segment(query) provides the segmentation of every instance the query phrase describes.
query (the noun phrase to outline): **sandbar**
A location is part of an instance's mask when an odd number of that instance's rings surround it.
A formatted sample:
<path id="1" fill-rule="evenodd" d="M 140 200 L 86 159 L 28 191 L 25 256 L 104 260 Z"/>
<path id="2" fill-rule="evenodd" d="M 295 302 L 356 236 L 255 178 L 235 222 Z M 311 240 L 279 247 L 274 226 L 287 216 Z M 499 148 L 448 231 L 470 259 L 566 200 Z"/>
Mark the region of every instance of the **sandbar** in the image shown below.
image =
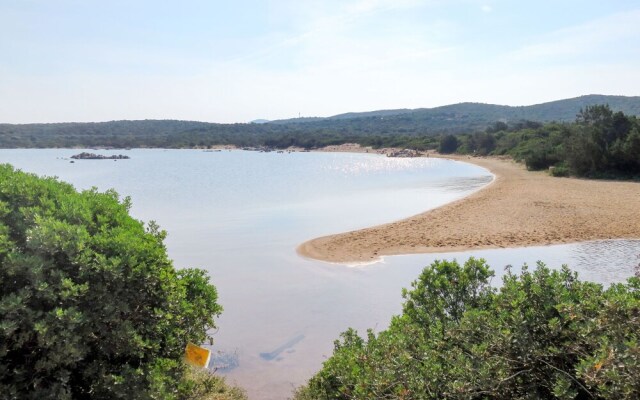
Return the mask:
<path id="1" fill-rule="evenodd" d="M 471 163 L 486 168 L 495 175 L 494 181 L 482 189 L 464 198 L 435 209 L 399 221 L 373 227 L 317 238 L 301 244 L 296 250 L 304 257 L 335 263 L 370 262 L 387 255 L 450 252 L 481 249 L 559 244 L 604 239 L 640 239 L 640 182 L 611 181 L 550 177 L 547 172 L 527 171 L 523 165 L 507 159 L 455 156 L 447 156 L 445 158 Z"/>

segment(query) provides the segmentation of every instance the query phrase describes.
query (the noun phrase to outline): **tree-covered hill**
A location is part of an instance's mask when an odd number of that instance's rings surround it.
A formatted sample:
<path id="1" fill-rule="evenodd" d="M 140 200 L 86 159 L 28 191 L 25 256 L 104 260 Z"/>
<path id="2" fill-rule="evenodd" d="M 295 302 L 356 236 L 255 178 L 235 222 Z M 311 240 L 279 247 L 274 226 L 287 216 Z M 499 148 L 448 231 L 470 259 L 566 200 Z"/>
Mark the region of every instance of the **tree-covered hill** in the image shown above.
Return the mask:
<path id="1" fill-rule="evenodd" d="M 579 97 L 526 106 L 509 106 L 467 102 L 431 108 L 383 110 L 355 113 L 346 113 L 324 118 L 304 118 L 273 121 L 273 123 L 316 123 L 320 121 L 327 121 L 374 118 L 382 118 L 402 121 L 409 117 L 416 121 L 461 121 L 465 120 L 472 124 L 484 121 L 485 122 L 524 120 L 543 122 L 558 121 L 556 122 L 573 121 L 581 108 L 599 104 L 608 104 L 613 110 L 632 115 L 640 115 L 640 96 L 631 97 L 623 96 L 597 95 L 587 95 Z"/>
<path id="2" fill-rule="evenodd" d="M 164 120 L 116 121 L 93 123 L 13 124 L 0 124 L 0 148 L 91 147 L 161 147 L 172 148 L 219 145 L 287 147 L 293 145 L 307 148 L 344 143 L 350 141 L 373 146 L 399 146 L 423 148 L 437 135 L 479 132 L 498 121 L 507 122 L 526 120 L 542 122 L 555 121 L 572 121 L 583 107 L 598 104 L 608 104 L 613 111 L 621 111 L 628 115 L 640 115 L 640 97 L 591 95 L 530 106 L 516 107 L 475 103 L 463 103 L 428 109 L 409 110 L 405 109 L 342 114 L 326 118 L 302 118 L 255 124 L 222 124 L 188 121 Z"/>
<path id="3" fill-rule="evenodd" d="M 616 112 L 620 111 L 628 115 L 640 115 L 640 97 L 613 96 L 599 95 L 588 95 L 575 98 L 549 102 L 525 107 L 513 107 L 520 109 L 521 115 L 516 114 L 510 119 L 523 119 L 543 122 L 552 121 L 564 122 L 565 121 L 573 121 L 580 110 L 590 106 L 608 104 L 611 109 Z"/>

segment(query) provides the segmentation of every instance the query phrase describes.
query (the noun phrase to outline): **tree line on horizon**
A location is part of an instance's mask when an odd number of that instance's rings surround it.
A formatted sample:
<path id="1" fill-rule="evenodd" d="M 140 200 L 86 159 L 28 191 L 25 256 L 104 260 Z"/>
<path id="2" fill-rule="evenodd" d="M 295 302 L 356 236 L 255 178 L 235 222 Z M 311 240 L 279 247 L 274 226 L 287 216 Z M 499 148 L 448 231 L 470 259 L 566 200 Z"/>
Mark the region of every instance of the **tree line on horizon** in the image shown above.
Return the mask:
<path id="1" fill-rule="evenodd" d="M 68 148 L 72 147 L 151 148 L 209 148 L 219 145 L 232 145 L 238 147 L 266 147 L 280 149 L 294 147 L 313 149 L 348 143 L 355 143 L 376 149 L 390 147 L 413 149 L 419 151 L 438 150 L 442 153 L 455 153 L 475 155 L 508 155 L 519 161 L 524 161 L 530 170 L 551 169 L 556 176 L 617 177 L 633 178 L 640 176 L 640 123 L 636 116 L 613 111 L 608 105 L 590 105 L 581 109 L 573 122 L 541 122 L 529 120 L 517 120 L 510 122 L 491 120 L 492 113 L 481 114 L 475 107 L 494 109 L 501 106 L 462 104 L 456 113 L 445 107 L 438 113 L 419 118 L 419 113 L 406 112 L 391 116 L 366 113 L 366 117 L 325 119 L 308 122 L 284 122 L 257 124 L 214 124 L 184 121 L 117 121 L 101 123 L 72 123 L 56 124 L 0 125 L 0 148 Z"/>
<path id="2" fill-rule="evenodd" d="M 439 136 L 450 134 L 458 135 L 482 132 L 497 121 L 571 122 L 580 108 L 597 104 L 610 104 L 612 108 L 630 115 L 640 115 L 640 97 L 590 95 L 529 106 L 516 107 L 477 103 L 462 103 L 432 108 L 389 110 L 344 114 L 323 118 L 301 118 L 256 124 L 250 123 L 221 124 L 192 121 L 166 120 L 113 121 L 107 122 L 85 123 L 0 124 L 0 148 L 42 148 L 101 147 L 127 148 L 142 147 L 175 148 L 200 148 L 218 145 L 234 145 L 240 147 L 267 146 L 281 148 L 295 146 L 308 149 L 350 142 L 375 147 L 404 147 L 422 150 L 437 148 Z"/>

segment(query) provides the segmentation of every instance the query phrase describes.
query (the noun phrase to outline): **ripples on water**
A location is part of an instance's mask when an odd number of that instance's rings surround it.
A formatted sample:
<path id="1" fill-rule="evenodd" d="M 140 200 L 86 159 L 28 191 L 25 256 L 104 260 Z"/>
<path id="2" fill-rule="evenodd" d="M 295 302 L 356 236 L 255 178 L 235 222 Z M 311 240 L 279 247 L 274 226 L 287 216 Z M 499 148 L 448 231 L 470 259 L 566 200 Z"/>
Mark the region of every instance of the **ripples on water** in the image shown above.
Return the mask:
<path id="1" fill-rule="evenodd" d="M 569 244 L 515 248 L 475 250 L 463 252 L 420 255 L 413 255 L 388 257 L 384 262 L 393 265 L 400 265 L 408 271 L 406 277 L 408 279 L 421 268 L 413 269 L 410 265 L 418 265 L 425 266 L 437 259 L 455 259 L 462 262 L 470 257 L 485 258 L 496 274 L 493 284 L 499 285 L 508 265 L 513 273 L 518 272 L 521 266 L 525 264 L 532 268 L 539 261 L 551 268 L 557 269 L 564 265 L 579 273 L 580 279 L 601 283 L 606 286 L 612 283 L 624 282 L 628 278 L 634 274 L 640 262 L 640 240 L 603 240 Z"/>
<path id="2" fill-rule="evenodd" d="M 595 241 L 576 244 L 569 247 L 570 251 L 570 256 L 573 261 L 571 266 L 575 269 L 581 272 L 585 279 L 597 280 L 604 283 L 620 282 L 626 280 L 629 276 L 633 275 L 640 264 L 640 240 L 606 240 L 604 241 Z"/>
<path id="3" fill-rule="evenodd" d="M 443 180 L 432 186 L 444 190 L 455 192 L 461 192 L 466 193 L 470 190 L 476 190 L 486 185 L 492 181 L 494 177 L 491 175 L 486 176 L 474 177 L 460 177 L 452 178 L 447 180 Z"/>

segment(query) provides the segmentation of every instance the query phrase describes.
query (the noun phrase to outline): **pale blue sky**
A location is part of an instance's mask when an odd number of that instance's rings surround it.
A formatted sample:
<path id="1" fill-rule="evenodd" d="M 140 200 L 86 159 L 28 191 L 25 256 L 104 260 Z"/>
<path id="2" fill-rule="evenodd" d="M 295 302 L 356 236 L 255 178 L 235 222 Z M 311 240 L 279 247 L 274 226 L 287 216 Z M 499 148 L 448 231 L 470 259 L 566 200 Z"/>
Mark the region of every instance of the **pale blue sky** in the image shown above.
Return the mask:
<path id="1" fill-rule="evenodd" d="M 639 1 L 545 0 L 534 1 L 478 0 L 296 0 L 242 1 L 0 0 L 0 122 L 103 121 L 117 119 L 183 119 L 222 122 L 244 122 L 258 118 L 276 119 L 298 116 L 326 116 L 344 112 L 380 109 L 430 107 L 465 101 L 525 105 L 593 93 L 640 95 L 640 5 Z"/>

